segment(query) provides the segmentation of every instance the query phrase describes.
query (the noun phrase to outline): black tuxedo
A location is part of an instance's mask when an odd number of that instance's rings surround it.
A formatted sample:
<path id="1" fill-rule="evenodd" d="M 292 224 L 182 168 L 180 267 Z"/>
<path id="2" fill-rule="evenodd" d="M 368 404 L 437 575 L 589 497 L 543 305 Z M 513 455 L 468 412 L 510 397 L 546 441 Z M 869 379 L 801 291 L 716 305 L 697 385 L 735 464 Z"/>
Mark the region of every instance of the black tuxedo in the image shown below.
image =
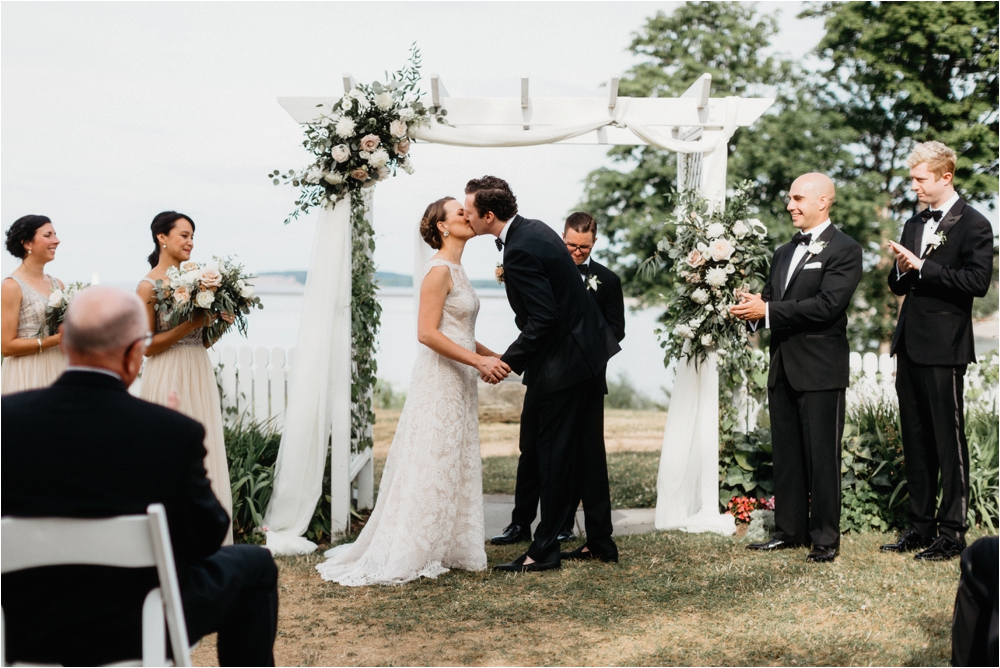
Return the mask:
<path id="1" fill-rule="evenodd" d="M 531 558 L 542 562 L 558 556 L 559 545 L 556 538 L 569 513 L 574 479 L 587 486 L 584 497 L 588 542 L 596 552 L 618 555 L 612 539 L 610 503 L 605 456 L 588 450 L 595 440 L 586 436 L 596 428 L 594 410 L 603 404 L 604 374 L 607 362 L 620 349 L 595 302 L 587 293 L 578 270 L 557 233 L 542 222 L 515 216 L 509 223 L 503 254 L 506 293 L 520 333 L 501 358 L 517 373 L 522 374 L 527 388 L 521 420 L 521 448 L 537 449 L 536 466 L 541 483 L 542 518 L 529 551 Z"/>
<path id="2" fill-rule="evenodd" d="M 968 496 L 968 448 L 964 431 L 964 376 L 967 364 L 975 360 L 974 341 L 971 314 L 974 297 L 986 295 L 992 274 L 993 250 L 993 230 L 986 218 L 960 198 L 938 223 L 937 231 L 946 237 L 944 244 L 933 250 L 920 249 L 925 223 L 919 214 L 905 223 L 900 244 L 925 259 L 921 269 L 900 275 L 894 263 L 887 278 L 891 291 L 904 297 L 890 351 L 897 357 L 896 387 L 899 400 L 901 425 L 909 498 L 909 519 L 914 528 L 925 537 L 933 537 L 939 531 L 961 542 L 967 529 L 966 517 Z M 938 473 L 942 479 L 942 502 L 935 518 Z"/>
<path id="3" fill-rule="evenodd" d="M 622 341 L 625 336 L 625 313 L 623 292 L 620 279 L 613 271 L 591 259 L 589 263 L 578 267 L 585 267 L 586 271 L 581 273 L 584 279 L 592 274 L 596 277 L 598 282 L 596 292 L 588 288 L 588 292 L 595 301 L 617 341 Z M 541 483 L 538 471 L 537 452 L 530 440 L 530 435 L 520 442 L 521 455 L 519 459 L 515 495 L 515 506 L 512 513 L 512 523 L 528 528 L 535 519 Z M 588 416 L 596 422 L 584 436 L 596 440 L 587 446 L 587 451 L 597 454 L 606 461 L 603 418 L 603 397 L 601 405 Z M 575 512 L 580 502 L 581 493 L 575 492 L 570 503 L 571 512 L 561 530 L 571 531 L 575 522 Z M 603 389 L 603 394 L 607 394 L 606 380 Z"/>
<path id="4" fill-rule="evenodd" d="M 762 297 L 768 304 L 769 324 L 772 332 L 770 352 L 771 358 L 768 382 L 775 483 L 776 537 L 790 542 L 829 547 L 839 546 L 841 443 L 845 411 L 844 398 L 849 379 L 849 350 L 846 312 L 862 275 L 862 251 L 859 244 L 830 224 L 815 241 L 827 244 L 816 256 L 807 252 L 794 266 L 790 266 L 796 246 L 790 242 L 776 249 Z"/>
<path id="5" fill-rule="evenodd" d="M 98 372 L 68 370 L 51 387 L 3 397 L 2 514 L 13 516 L 105 517 L 126 514 L 144 514 L 149 503 L 165 505 L 190 640 L 219 631 L 219 659 L 226 665 L 263 665 L 270 661 L 277 616 L 276 569 L 269 552 L 253 545 L 219 548 L 229 528 L 229 517 L 214 496 L 204 468 L 204 430 L 201 424 L 172 410 L 132 397 L 119 379 Z M 2 593 L 7 625 L 8 659 L 69 665 L 95 665 L 141 656 L 141 606 L 147 592 L 158 583 L 155 569 L 123 569 L 89 566 L 63 566 L 28 570 L 4 575 Z"/>

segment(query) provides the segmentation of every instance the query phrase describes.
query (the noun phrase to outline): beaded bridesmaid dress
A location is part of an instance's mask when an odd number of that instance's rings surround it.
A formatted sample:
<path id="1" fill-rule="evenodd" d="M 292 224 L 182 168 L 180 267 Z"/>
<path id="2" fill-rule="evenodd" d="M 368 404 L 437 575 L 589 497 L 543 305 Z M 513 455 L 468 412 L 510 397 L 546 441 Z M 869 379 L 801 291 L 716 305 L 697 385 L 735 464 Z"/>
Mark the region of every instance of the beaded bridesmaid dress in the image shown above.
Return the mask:
<path id="1" fill-rule="evenodd" d="M 50 386 L 61 374 L 66 366 L 66 359 L 58 345 L 46 349 L 40 353 L 20 356 L 4 357 L 2 364 L 2 377 L 0 393 L 6 394 Z M 48 296 L 40 293 L 28 284 L 15 276 L 9 276 L 20 286 L 22 294 L 18 324 L 17 338 L 35 339 L 45 319 Z M 53 290 L 61 287 L 53 277 L 48 276 Z"/>

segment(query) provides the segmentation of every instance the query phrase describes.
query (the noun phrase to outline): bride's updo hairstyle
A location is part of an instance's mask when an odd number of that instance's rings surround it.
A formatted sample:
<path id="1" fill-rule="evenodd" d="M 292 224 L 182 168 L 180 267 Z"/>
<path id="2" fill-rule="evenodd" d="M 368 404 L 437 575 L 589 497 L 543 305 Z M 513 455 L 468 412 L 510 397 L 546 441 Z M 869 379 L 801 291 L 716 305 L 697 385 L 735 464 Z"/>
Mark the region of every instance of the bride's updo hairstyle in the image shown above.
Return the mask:
<path id="1" fill-rule="evenodd" d="M 38 229 L 52 221 L 48 217 L 41 215 L 26 215 L 16 220 L 6 232 L 6 248 L 10 254 L 19 259 L 23 259 L 28 255 L 23 243 L 33 241 Z"/>
<path id="2" fill-rule="evenodd" d="M 174 228 L 178 220 L 182 219 L 187 220 L 194 233 L 195 225 L 192 219 L 187 215 L 172 211 L 166 211 L 160 213 L 155 216 L 150 226 L 152 238 L 154 245 L 154 250 L 147 258 L 152 268 L 156 267 L 159 261 L 160 249 L 161 244 L 157 238 L 159 234 L 169 235 L 170 231 Z"/>
<path id="3" fill-rule="evenodd" d="M 425 211 L 420 222 L 420 233 L 424 241 L 434 250 L 439 250 L 442 246 L 442 237 L 440 231 L 437 226 L 438 223 L 445 220 L 448 215 L 444 205 L 449 201 L 454 201 L 455 198 L 449 196 L 440 199 L 430 204 Z"/>

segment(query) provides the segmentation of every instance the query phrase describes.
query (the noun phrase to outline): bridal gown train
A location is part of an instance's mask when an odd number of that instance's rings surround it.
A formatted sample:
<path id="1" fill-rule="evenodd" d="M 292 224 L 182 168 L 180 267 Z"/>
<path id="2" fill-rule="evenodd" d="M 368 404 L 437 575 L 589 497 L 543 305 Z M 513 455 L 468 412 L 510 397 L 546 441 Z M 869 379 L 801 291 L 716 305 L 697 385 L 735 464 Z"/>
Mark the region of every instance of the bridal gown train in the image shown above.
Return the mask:
<path id="1" fill-rule="evenodd" d="M 356 542 L 326 551 L 327 560 L 316 567 L 323 578 L 347 586 L 406 583 L 421 577 L 435 578 L 453 568 L 474 571 L 486 569 L 480 449 L 478 426 L 477 370 L 444 357 L 419 344 L 409 391 L 388 455 L 375 508 Z M 448 266 L 455 285 L 445 301 L 439 330 L 455 343 L 475 351 L 475 323 L 480 303 L 462 267 L 442 260 L 432 260 L 424 267 L 424 275 L 435 266 Z"/>

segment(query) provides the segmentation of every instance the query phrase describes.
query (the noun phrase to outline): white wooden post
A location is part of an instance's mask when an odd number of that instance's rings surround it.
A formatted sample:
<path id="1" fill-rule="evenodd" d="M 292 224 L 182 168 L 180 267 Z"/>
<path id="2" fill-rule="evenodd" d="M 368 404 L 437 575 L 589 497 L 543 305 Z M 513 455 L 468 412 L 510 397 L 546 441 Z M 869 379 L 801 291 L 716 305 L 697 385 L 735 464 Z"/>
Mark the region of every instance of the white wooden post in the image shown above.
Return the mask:
<path id="1" fill-rule="evenodd" d="M 284 348 L 273 348 L 270 353 L 270 367 L 268 371 L 269 387 L 269 414 L 271 418 L 271 430 L 278 432 L 282 431 L 287 399 L 287 387 L 286 358 Z"/>
<path id="2" fill-rule="evenodd" d="M 253 394 L 252 411 L 254 421 L 262 425 L 270 418 L 269 397 L 269 386 L 267 369 L 269 361 L 268 349 L 258 346 L 254 351 L 254 369 L 252 387 Z"/>

